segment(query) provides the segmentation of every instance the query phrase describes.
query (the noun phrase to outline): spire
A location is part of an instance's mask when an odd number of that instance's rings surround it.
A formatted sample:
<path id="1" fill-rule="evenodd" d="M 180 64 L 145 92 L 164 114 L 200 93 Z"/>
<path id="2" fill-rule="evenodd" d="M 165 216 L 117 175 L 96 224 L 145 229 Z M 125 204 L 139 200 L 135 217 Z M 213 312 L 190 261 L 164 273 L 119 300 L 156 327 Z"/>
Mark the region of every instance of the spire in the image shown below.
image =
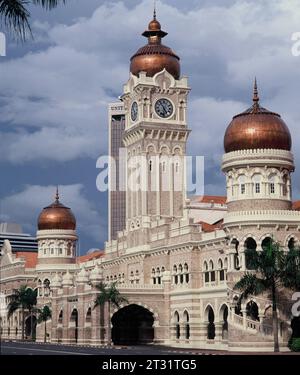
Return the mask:
<path id="1" fill-rule="evenodd" d="M 253 99 L 253 107 L 257 109 L 259 106 L 259 98 L 258 94 L 257 81 L 256 76 L 254 82 Z"/>
<path id="2" fill-rule="evenodd" d="M 55 203 L 59 203 L 59 194 L 58 185 L 56 188 Z"/>
<path id="3" fill-rule="evenodd" d="M 144 31 L 142 35 L 148 38 L 149 45 L 150 44 L 161 44 L 161 39 L 165 37 L 168 33 L 162 30 L 161 31 L 161 26 L 159 22 L 156 17 L 157 17 L 156 8 L 156 0 L 154 0 L 153 18 L 150 22 L 148 26 L 148 30 Z"/>

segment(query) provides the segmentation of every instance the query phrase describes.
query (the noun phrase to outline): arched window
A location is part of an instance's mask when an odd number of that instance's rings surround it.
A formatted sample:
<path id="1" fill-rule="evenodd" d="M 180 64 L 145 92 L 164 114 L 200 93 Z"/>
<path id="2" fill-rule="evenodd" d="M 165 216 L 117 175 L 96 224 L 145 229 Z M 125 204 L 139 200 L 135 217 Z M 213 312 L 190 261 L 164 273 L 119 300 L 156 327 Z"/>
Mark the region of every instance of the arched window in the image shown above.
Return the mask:
<path id="1" fill-rule="evenodd" d="M 207 338 L 211 340 L 213 340 L 215 337 L 215 326 L 214 322 L 215 318 L 214 312 L 211 306 L 209 306 L 207 310 L 207 318 L 208 322 L 207 329 Z"/>
<path id="2" fill-rule="evenodd" d="M 288 243 L 288 249 L 290 250 L 294 250 L 295 248 L 295 244 L 296 242 L 294 237 L 290 238 L 290 239 Z"/>
<path id="3" fill-rule="evenodd" d="M 62 324 L 63 322 L 63 310 L 61 310 L 59 314 L 58 320 L 58 324 Z"/>
<path id="4" fill-rule="evenodd" d="M 256 174 L 254 175 L 253 175 L 252 179 L 254 190 L 254 194 L 260 194 L 261 192 L 261 176 L 260 174 Z"/>
<path id="5" fill-rule="evenodd" d="M 242 175 L 238 177 L 239 188 L 240 190 L 240 194 L 243 195 L 246 193 L 246 179 L 244 175 Z"/>
<path id="6" fill-rule="evenodd" d="M 155 270 L 156 269 L 152 268 L 151 275 L 153 284 L 156 284 Z"/>
<path id="7" fill-rule="evenodd" d="M 204 281 L 205 283 L 209 283 L 210 279 L 208 269 L 208 265 L 206 261 L 205 261 L 203 265 L 204 277 Z"/>
<path id="8" fill-rule="evenodd" d="M 223 267 L 223 263 L 221 259 L 219 259 L 218 262 L 219 278 L 220 282 L 224 281 L 225 279 L 225 271 Z"/>
<path id="9" fill-rule="evenodd" d="M 189 268 L 187 263 L 185 263 L 184 266 L 185 280 L 186 283 L 190 282 L 189 281 Z"/>
<path id="10" fill-rule="evenodd" d="M 263 250 L 267 249 L 271 246 L 272 242 L 272 238 L 270 237 L 265 237 L 267 238 L 263 238 L 265 239 L 263 240 L 261 245 Z"/>
<path id="11" fill-rule="evenodd" d="M 91 323 L 91 317 L 92 311 L 90 306 L 87 311 L 86 318 L 86 323 L 89 323 L 87 324 Z"/>
<path id="12" fill-rule="evenodd" d="M 256 254 L 256 250 L 257 246 L 256 242 L 252 237 L 248 237 L 245 242 L 244 246 L 245 250 L 245 254 L 246 268 L 249 270 L 251 270 L 255 268 L 255 265 L 254 258 Z"/>
<path id="13" fill-rule="evenodd" d="M 188 340 L 189 340 L 190 336 L 190 330 L 189 319 L 189 315 L 187 311 L 185 311 L 183 315 L 184 316 L 185 326 L 185 339 Z"/>
<path id="14" fill-rule="evenodd" d="M 161 280 L 160 269 L 158 266 L 156 270 L 157 284 L 161 284 Z"/>
<path id="15" fill-rule="evenodd" d="M 289 176 L 285 175 L 283 177 L 283 196 L 287 196 L 288 194 L 288 177 Z"/>
<path id="16" fill-rule="evenodd" d="M 43 283 L 44 289 L 44 296 L 47 297 L 49 296 L 50 292 L 50 283 L 49 279 L 45 279 Z"/>
<path id="17" fill-rule="evenodd" d="M 269 177 L 269 193 L 271 194 L 275 194 L 276 191 L 275 186 L 275 181 L 276 183 L 275 176 L 273 175 Z"/>
<path id="18" fill-rule="evenodd" d="M 174 315 L 175 326 L 176 338 L 176 339 L 180 339 L 180 322 L 179 313 L 176 311 Z"/>
<path id="19" fill-rule="evenodd" d="M 214 265 L 212 260 L 210 260 L 209 263 L 210 276 L 210 280 L 211 282 L 215 282 L 215 274 Z"/>
<path id="20" fill-rule="evenodd" d="M 176 284 L 178 284 L 178 276 L 177 271 L 178 273 L 177 268 L 177 267 L 175 264 L 173 267 L 174 282 Z"/>
<path id="21" fill-rule="evenodd" d="M 151 172 L 153 168 L 153 162 L 151 159 L 149 162 L 149 171 Z"/>
<path id="22" fill-rule="evenodd" d="M 183 284 L 184 278 L 183 271 L 183 267 L 181 263 L 178 268 L 179 272 L 179 278 L 180 284 Z"/>

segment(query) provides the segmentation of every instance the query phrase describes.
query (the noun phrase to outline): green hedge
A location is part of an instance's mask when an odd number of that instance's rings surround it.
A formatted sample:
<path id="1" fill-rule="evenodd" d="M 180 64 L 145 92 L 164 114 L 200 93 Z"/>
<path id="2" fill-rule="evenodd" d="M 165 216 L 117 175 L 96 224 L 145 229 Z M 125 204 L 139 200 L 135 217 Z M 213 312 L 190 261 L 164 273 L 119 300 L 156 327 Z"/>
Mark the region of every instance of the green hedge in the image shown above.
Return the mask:
<path id="1" fill-rule="evenodd" d="M 300 338 L 291 338 L 289 341 L 288 346 L 291 351 L 296 352 L 300 352 Z"/>

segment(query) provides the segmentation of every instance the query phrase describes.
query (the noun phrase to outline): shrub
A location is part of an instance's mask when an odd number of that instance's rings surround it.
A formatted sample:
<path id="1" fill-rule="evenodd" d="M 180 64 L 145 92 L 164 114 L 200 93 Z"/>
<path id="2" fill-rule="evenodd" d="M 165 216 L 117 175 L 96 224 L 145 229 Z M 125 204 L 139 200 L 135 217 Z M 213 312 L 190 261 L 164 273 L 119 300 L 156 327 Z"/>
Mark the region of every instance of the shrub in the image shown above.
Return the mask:
<path id="1" fill-rule="evenodd" d="M 291 351 L 296 352 L 300 352 L 300 338 L 291 338 L 289 341 L 288 346 Z"/>

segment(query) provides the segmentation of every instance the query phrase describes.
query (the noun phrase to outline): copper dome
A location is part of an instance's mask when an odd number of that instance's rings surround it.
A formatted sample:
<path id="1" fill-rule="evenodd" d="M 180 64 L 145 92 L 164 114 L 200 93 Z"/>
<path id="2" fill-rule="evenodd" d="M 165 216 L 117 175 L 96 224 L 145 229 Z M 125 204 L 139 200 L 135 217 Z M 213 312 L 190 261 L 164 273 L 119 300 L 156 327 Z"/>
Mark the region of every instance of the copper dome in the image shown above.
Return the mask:
<path id="1" fill-rule="evenodd" d="M 55 201 L 50 205 L 44 208 L 39 216 L 38 221 L 38 230 L 51 230 L 55 229 L 70 230 L 76 230 L 76 220 L 74 215 L 70 208 L 67 207 L 60 203 L 59 198 L 58 192 L 57 192 Z"/>
<path id="2" fill-rule="evenodd" d="M 148 38 L 148 44 L 142 47 L 131 57 L 130 72 L 137 76 L 142 71 L 146 72 L 146 75 L 151 77 L 165 68 L 175 79 L 180 79 L 180 58 L 168 47 L 161 44 L 161 39 L 167 35 L 167 33 L 161 30 L 161 25 L 156 19 L 156 15 L 154 12 L 154 19 L 149 23 L 148 28 L 142 35 Z"/>
<path id="3" fill-rule="evenodd" d="M 279 114 L 269 111 L 259 105 L 259 99 L 257 89 L 257 84 L 255 79 L 254 90 L 253 105 L 243 113 L 234 116 L 225 133 L 224 142 L 224 148 L 226 153 L 238 150 L 251 149 L 280 149 L 290 151 L 292 142 L 290 133 L 287 126 Z"/>

